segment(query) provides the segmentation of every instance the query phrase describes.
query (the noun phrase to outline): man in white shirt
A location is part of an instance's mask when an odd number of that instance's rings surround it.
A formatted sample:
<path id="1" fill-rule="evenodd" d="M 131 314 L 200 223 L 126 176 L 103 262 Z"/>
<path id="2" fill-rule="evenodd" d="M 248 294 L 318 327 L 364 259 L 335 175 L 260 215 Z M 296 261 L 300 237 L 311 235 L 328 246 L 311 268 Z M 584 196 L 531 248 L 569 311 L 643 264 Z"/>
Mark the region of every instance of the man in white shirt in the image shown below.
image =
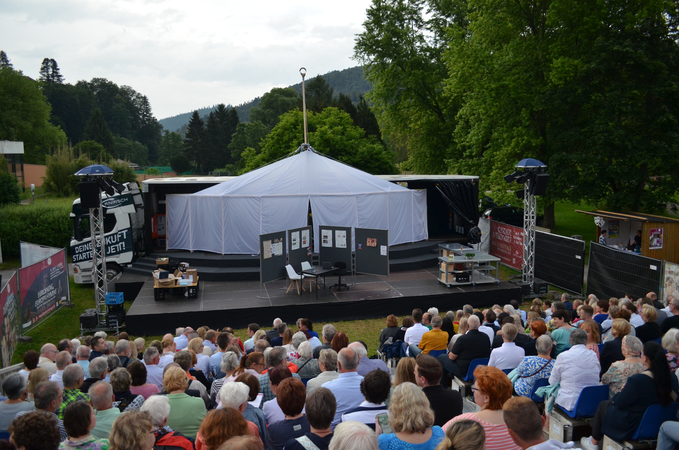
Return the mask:
<path id="1" fill-rule="evenodd" d="M 50 376 L 49 380 L 56 383 L 59 387 L 63 389 L 63 383 L 62 379 L 63 373 L 65 368 L 72 363 L 72 357 L 69 351 L 62 351 L 57 355 L 56 360 L 56 365 L 57 369 L 56 373 Z"/>
<path id="2" fill-rule="evenodd" d="M 571 349 L 559 354 L 554 365 L 549 381 L 550 386 L 560 382 L 560 387 L 556 402 L 560 407 L 572 411 L 583 388 L 588 386 L 599 385 L 600 364 L 596 354 L 585 346 L 587 342 L 587 335 L 585 331 L 580 329 L 574 329 L 570 334 Z"/>
<path id="3" fill-rule="evenodd" d="M 40 352 L 40 356 L 38 364 L 38 367 L 45 368 L 48 372 L 49 376 L 55 374 L 57 370 L 56 364 L 54 362 L 58 351 L 55 345 L 50 343 L 48 343 L 43 345 Z"/>
<path id="4" fill-rule="evenodd" d="M 430 330 L 422 324 L 423 312 L 418 308 L 413 310 L 412 314 L 414 325 L 406 330 L 404 340 L 406 347 L 406 354 L 409 356 L 414 356 L 420 353 L 418 346 L 424 333 Z"/>
<path id="5" fill-rule="evenodd" d="M 484 325 L 483 326 L 484 321 L 484 317 L 482 312 L 478 311 L 478 312 L 472 314 L 479 318 L 479 321 L 481 325 L 478 327 L 478 331 L 483 333 L 487 335 L 489 339 L 491 347 L 493 343 L 495 336 L 495 330 L 491 327 Z"/>
<path id="6" fill-rule="evenodd" d="M 518 330 L 514 324 L 506 323 L 502 328 L 502 333 L 503 343 L 501 347 L 493 349 L 490 356 L 488 366 L 496 367 L 501 370 L 516 368 L 521 362 L 525 356 L 525 352 L 523 348 L 519 347 L 514 343 Z"/>
<path id="7" fill-rule="evenodd" d="M 255 323 L 252 323 L 248 325 L 247 332 L 249 339 L 248 339 L 243 343 L 244 347 L 245 350 L 248 351 L 254 348 L 255 343 L 254 342 L 254 336 L 256 332 L 260 329 L 259 325 Z"/>
<path id="8" fill-rule="evenodd" d="M 176 350 L 178 351 L 182 350 L 188 346 L 189 339 L 188 338 L 188 333 L 195 331 L 190 327 L 183 328 L 181 327 L 176 329 L 176 337 L 174 338 L 174 342 L 176 346 Z"/>
<path id="9" fill-rule="evenodd" d="M 143 357 L 147 372 L 147 383 L 154 384 L 162 391 L 163 389 L 163 367 L 158 365 L 160 358 L 157 348 L 150 346 L 145 350 Z"/>

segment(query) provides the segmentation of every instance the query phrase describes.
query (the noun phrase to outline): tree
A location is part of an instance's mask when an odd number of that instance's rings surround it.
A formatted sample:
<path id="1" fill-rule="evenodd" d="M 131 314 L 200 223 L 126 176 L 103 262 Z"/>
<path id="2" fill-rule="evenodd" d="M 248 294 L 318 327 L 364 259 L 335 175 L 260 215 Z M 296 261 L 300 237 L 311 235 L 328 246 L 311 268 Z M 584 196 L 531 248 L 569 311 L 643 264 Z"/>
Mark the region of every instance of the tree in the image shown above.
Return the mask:
<path id="1" fill-rule="evenodd" d="M 311 79 L 305 83 L 305 87 L 306 105 L 307 111 L 320 112 L 327 107 L 331 106 L 333 102 L 333 88 L 328 84 L 324 78 L 319 75 Z"/>
<path id="2" fill-rule="evenodd" d="M 262 141 L 270 131 L 265 125 L 260 122 L 242 122 L 237 125 L 237 127 L 228 148 L 235 165 L 240 168 L 240 163 L 242 158 L 242 154 L 246 148 L 251 148 L 258 154 L 260 150 Z"/>
<path id="3" fill-rule="evenodd" d="M 228 147 L 231 142 L 231 137 L 236 130 L 239 121 L 237 113 L 234 108 L 226 108 L 225 104 L 221 104 L 208 115 L 204 135 L 204 157 L 202 170 L 207 171 L 211 171 L 219 167 L 223 167 L 234 162 Z"/>
<path id="4" fill-rule="evenodd" d="M 172 157 L 182 153 L 184 146 L 183 137 L 178 133 L 165 130 L 161 142 L 159 149 L 159 156 L 157 161 L 159 165 L 169 165 Z"/>
<path id="5" fill-rule="evenodd" d="M 292 88 L 273 88 L 271 91 L 263 95 L 261 100 L 258 105 L 250 110 L 249 123 L 260 122 L 271 130 L 278 122 L 281 115 L 299 106 L 301 109 L 301 103 L 297 92 Z"/>
<path id="6" fill-rule="evenodd" d="M 12 69 L 13 67 L 7 55 L 4 51 L 0 50 L 0 69 L 7 67 L 8 68 Z"/>
<path id="7" fill-rule="evenodd" d="M 396 173 L 396 169 L 393 163 L 393 154 L 373 137 L 366 137 L 364 130 L 355 126 L 349 115 L 345 112 L 333 107 L 327 107 L 320 113 L 309 112 L 308 116 L 309 134 L 309 142 L 318 151 L 359 169 L 374 174 L 389 174 Z M 243 152 L 243 160 L 245 164 L 244 172 L 255 169 L 290 154 L 302 143 L 303 131 L 303 122 L 302 111 L 295 110 L 282 115 L 279 123 L 265 139 L 259 155 L 250 147 Z"/>
<path id="8" fill-rule="evenodd" d="M 431 0 L 374 0 L 368 10 L 363 32 L 358 35 L 354 49 L 354 58 L 362 64 L 367 78 L 374 86 L 367 98 L 372 102 L 382 132 L 392 141 L 406 141 L 412 169 L 420 173 L 446 173 L 448 169 L 445 161 L 455 152 L 455 143 L 453 139 L 459 102 L 445 93 L 445 82 L 449 75 L 443 56 L 448 47 L 448 27 L 455 23 L 463 23 L 467 20 L 463 0 L 443 2 Z"/>
<path id="9" fill-rule="evenodd" d="M 356 105 L 356 114 L 354 120 L 355 125 L 363 128 L 368 136 L 375 136 L 376 138 L 381 140 L 381 133 L 377 119 L 364 98 L 361 94 L 357 107 Z"/>
<path id="10" fill-rule="evenodd" d="M 199 116 L 198 111 L 194 111 L 188 125 L 184 141 L 184 150 L 185 154 L 193 166 L 198 171 L 200 171 L 203 164 L 204 140 L 204 132 L 205 132 L 203 119 Z"/>
<path id="11" fill-rule="evenodd" d="M 100 109 L 96 107 L 89 119 L 83 135 L 83 139 L 97 142 L 103 146 L 110 154 L 115 155 L 115 143 L 111 132 L 106 122 Z"/>
<path id="12" fill-rule="evenodd" d="M 20 194 L 21 192 L 15 177 L 7 171 L 7 161 L 4 157 L 0 156 L 0 206 L 7 204 L 15 204 L 20 202 Z"/>
<path id="13" fill-rule="evenodd" d="M 337 98 L 332 100 L 331 105 L 348 113 L 356 125 L 357 108 L 354 105 L 350 97 L 340 92 Z"/>
<path id="14" fill-rule="evenodd" d="M 39 71 L 40 75 L 40 81 L 50 84 L 59 84 L 63 83 L 63 77 L 60 72 L 57 62 L 53 59 L 48 58 L 44 58 L 42 62 L 41 67 Z"/>
<path id="15" fill-rule="evenodd" d="M 91 161 L 98 163 L 105 163 L 111 159 L 111 155 L 107 152 L 103 145 L 97 142 L 93 141 L 82 141 L 73 147 L 74 154 L 79 156 L 85 156 Z"/>
<path id="16" fill-rule="evenodd" d="M 179 175 L 190 170 L 191 164 L 184 154 L 179 153 L 171 157 L 170 162 L 170 166 L 175 173 Z"/>
<path id="17" fill-rule="evenodd" d="M 141 166 L 145 166 L 149 164 L 149 151 L 144 145 L 137 141 L 130 140 L 120 137 L 114 137 L 115 149 L 115 153 L 116 157 L 124 161 L 136 163 Z"/>
<path id="18" fill-rule="evenodd" d="M 62 130 L 50 124 L 50 107 L 36 82 L 25 76 L 19 71 L 15 71 L 9 67 L 0 68 L 0 98 L 2 102 L 0 109 L 0 140 L 24 141 L 24 162 L 30 164 L 44 164 L 46 155 L 50 149 L 66 143 L 66 136 Z"/>

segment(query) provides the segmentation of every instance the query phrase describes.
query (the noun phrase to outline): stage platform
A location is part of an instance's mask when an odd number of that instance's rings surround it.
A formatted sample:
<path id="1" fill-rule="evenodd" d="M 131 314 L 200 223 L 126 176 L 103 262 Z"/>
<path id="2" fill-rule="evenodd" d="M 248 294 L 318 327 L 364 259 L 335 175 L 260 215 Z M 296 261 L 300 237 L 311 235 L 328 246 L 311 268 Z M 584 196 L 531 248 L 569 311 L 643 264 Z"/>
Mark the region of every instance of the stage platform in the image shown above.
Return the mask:
<path id="1" fill-rule="evenodd" d="M 288 323 L 294 323 L 297 318 L 305 317 L 315 322 L 324 322 L 385 317 L 390 314 L 408 315 L 416 306 L 424 310 L 435 306 L 442 312 L 459 309 L 468 303 L 476 307 L 507 304 L 511 299 L 522 300 L 520 287 L 502 280 L 499 284 L 489 284 L 446 287 L 437 280 L 438 268 L 431 268 L 393 273 L 388 277 L 369 275 L 343 276 L 343 281 L 350 285 L 350 289 L 339 291 L 319 288 L 317 300 L 315 292 L 304 292 L 300 295 L 292 291 L 286 295 L 286 280 L 273 281 L 263 285 L 256 281 L 235 281 L 231 282 L 201 281 L 197 298 L 176 297 L 168 294 L 164 301 L 154 301 L 152 274 L 143 275 L 126 272 L 109 287 L 111 291 L 124 292 L 126 300 L 135 299 L 127 314 L 126 323 L 128 333 L 138 336 L 159 335 L 174 331 L 176 327 L 189 325 L 194 327 L 206 325 L 216 329 L 225 327 L 242 328 L 254 322 L 266 327 L 278 316 Z M 336 282 L 337 277 L 327 277 L 328 286 Z"/>

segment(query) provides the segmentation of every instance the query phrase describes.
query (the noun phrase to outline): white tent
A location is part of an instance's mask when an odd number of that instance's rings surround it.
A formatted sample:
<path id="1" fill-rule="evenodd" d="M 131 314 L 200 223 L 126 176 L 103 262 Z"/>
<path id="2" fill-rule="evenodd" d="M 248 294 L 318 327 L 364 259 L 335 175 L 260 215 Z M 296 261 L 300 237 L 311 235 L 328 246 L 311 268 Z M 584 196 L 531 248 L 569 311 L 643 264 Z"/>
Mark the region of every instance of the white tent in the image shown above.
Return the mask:
<path id="1" fill-rule="evenodd" d="M 259 254 L 259 235 L 306 226 L 309 203 L 313 214 L 314 236 L 319 236 L 318 225 L 389 229 L 389 245 L 420 241 L 428 238 L 426 191 L 414 191 L 392 183 L 323 156 L 311 150 L 301 152 L 277 162 L 190 195 L 167 195 L 167 248 L 208 251 L 223 254 Z M 315 251 L 319 252 L 319 239 L 315 239 Z"/>

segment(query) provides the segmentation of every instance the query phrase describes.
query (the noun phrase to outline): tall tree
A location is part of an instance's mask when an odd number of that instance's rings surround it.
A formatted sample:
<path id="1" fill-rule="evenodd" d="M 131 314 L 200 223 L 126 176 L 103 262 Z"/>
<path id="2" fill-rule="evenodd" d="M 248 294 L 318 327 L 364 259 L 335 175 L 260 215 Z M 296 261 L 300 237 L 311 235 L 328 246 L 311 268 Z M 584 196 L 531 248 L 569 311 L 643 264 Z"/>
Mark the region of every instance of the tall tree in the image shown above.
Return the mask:
<path id="1" fill-rule="evenodd" d="M 83 140 L 88 140 L 97 142 L 103 146 L 110 155 L 115 155 L 115 144 L 113 136 L 106 122 L 100 109 L 96 107 L 89 119 L 83 135 Z"/>
<path id="2" fill-rule="evenodd" d="M 63 77 L 60 72 L 57 62 L 53 59 L 48 58 L 44 58 L 39 71 L 40 75 L 40 81 L 50 84 L 59 84 L 63 83 Z"/>
<path id="3" fill-rule="evenodd" d="M 0 98 L 2 102 L 0 109 L 0 140 L 24 141 L 24 159 L 26 163 L 35 164 L 44 164 L 46 155 L 50 149 L 66 143 L 66 136 L 63 131 L 49 122 L 51 108 L 37 83 L 21 73 L 8 67 L 0 68 Z"/>
<path id="4" fill-rule="evenodd" d="M 309 80 L 305 85 L 306 106 L 308 111 L 320 112 L 327 107 L 331 106 L 333 102 L 333 89 L 324 78 L 319 75 Z"/>
<path id="5" fill-rule="evenodd" d="M 356 125 L 357 108 L 353 103 L 350 97 L 340 92 L 338 95 L 338 97 L 332 100 L 331 105 L 348 113 Z"/>
<path id="6" fill-rule="evenodd" d="M 232 108 L 227 108 L 224 104 L 220 104 L 208 116 L 205 129 L 206 155 L 203 170 L 207 171 L 211 171 L 217 168 L 222 168 L 234 162 L 228 147 L 231 142 L 231 138 L 236 129 L 239 122 L 237 112 Z"/>
<path id="7" fill-rule="evenodd" d="M 6 53 L 2 50 L 0 50 L 0 69 L 7 67 L 11 69 L 13 67 Z"/>
<path id="8" fill-rule="evenodd" d="M 377 139 L 381 140 L 381 133 L 377 119 L 362 94 L 356 107 L 356 114 L 353 122 L 358 126 L 364 129 L 367 135 L 376 137 Z"/>
<path id="9" fill-rule="evenodd" d="M 448 47 L 448 27 L 453 23 L 466 21 L 464 0 L 442 2 L 433 0 L 374 0 L 367 11 L 367 20 L 363 23 L 364 31 L 357 36 L 354 52 L 354 58 L 363 65 L 366 76 L 374 88 L 367 96 L 373 104 L 382 132 L 394 141 L 406 140 L 412 168 L 419 173 L 446 173 L 448 168 L 445 162 L 455 150 L 453 135 L 459 103 L 445 93 L 445 82 L 449 75 L 443 56 Z"/>
<path id="10" fill-rule="evenodd" d="M 204 137 L 205 129 L 204 121 L 203 120 L 198 113 L 198 111 L 194 111 L 189 122 L 184 140 L 184 153 L 197 171 L 201 173 L 203 164 L 205 141 Z"/>
<path id="11" fill-rule="evenodd" d="M 158 165 L 170 165 L 170 161 L 175 155 L 182 154 L 184 144 L 182 136 L 178 133 L 165 130 L 163 135 L 159 149 Z"/>
<path id="12" fill-rule="evenodd" d="M 237 125 L 236 131 L 232 136 L 232 140 L 228 147 L 235 165 L 238 169 L 242 169 L 241 163 L 243 151 L 248 148 L 252 148 L 255 153 L 259 153 L 261 149 L 261 144 L 263 140 L 270 131 L 270 129 L 260 122 L 242 122 Z"/>
<path id="13" fill-rule="evenodd" d="M 297 92 L 292 88 L 273 88 L 271 91 L 263 95 L 261 100 L 258 105 L 250 110 L 249 122 L 260 122 L 271 130 L 278 122 L 281 115 L 301 105 Z"/>

